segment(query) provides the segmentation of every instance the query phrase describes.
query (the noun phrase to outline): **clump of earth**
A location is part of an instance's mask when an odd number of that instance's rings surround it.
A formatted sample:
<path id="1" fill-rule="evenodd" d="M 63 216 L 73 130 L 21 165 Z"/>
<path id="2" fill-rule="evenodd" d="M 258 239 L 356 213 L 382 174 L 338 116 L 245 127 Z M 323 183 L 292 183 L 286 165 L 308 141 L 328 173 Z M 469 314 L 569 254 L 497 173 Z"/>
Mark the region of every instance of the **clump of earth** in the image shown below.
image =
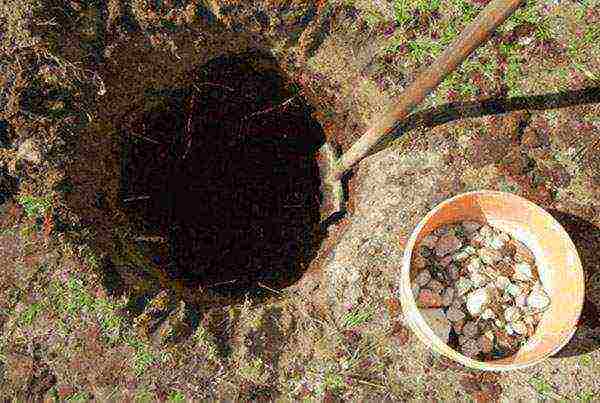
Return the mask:
<path id="1" fill-rule="evenodd" d="M 444 341 L 467 357 L 483 361 L 488 361 L 513 355 L 533 336 L 544 311 L 549 308 L 551 301 L 540 280 L 535 257 L 526 245 L 504 232 L 485 223 L 465 221 L 438 227 L 418 243 L 412 262 L 413 270 L 412 291 L 421 312 L 436 334 Z"/>

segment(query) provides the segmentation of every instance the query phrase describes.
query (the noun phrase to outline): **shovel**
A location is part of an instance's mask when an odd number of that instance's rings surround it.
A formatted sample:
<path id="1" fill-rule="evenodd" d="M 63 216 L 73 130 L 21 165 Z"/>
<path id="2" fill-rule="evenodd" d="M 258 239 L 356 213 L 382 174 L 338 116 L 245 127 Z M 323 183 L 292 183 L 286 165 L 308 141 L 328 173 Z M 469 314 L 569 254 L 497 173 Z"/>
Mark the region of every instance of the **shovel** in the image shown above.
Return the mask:
<path id="1" fill-rule="evenodd" d="M 447 74 L 455 69 L 481 44 L 486 41 L 495 29 L 501 24 L 522 4 L 524 0 L 492 0 L 469 25 L 454 42 L 451 46 L 444 51 L 431 66 L 426 69 L 404 92 L 394 103 L 375 120 L 375 124 L 366 132 L 342 155 L 338 157 L 336 152 L 332 145 L 326 142 L 317 152 L 317 159 L 320 171 L 322 200 L 320 211 L 322 223 L 334 218 L 344 212 L 344 192 L 342 184 L 342 177 L 355 165 L 368 155 L 369 151 L 385 136 L 391 132 L 428 94 L 437 87 Z"/>

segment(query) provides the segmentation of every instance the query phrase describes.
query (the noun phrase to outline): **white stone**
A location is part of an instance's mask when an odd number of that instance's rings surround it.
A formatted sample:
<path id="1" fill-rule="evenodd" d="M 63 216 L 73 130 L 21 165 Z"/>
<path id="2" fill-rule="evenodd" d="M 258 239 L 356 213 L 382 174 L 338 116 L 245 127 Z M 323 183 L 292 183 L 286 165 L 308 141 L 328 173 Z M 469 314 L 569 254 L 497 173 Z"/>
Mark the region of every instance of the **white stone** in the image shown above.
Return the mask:
<path id="1" fill-rule="evenodd" d="M 538 290 L 533 290 L 527 298 L 527 305 L 532 308 L 540 310 L 544 310 L 549 306 L 550 302 L 550 298 L 542 291 Z"/>
<path id="2" fill-rule="evenodd" d="M 510 281 L 504 289 L 507 293 L 514 297 L 516 297 L 522 294 L 523 290 L 518 284 L 510 283 Z"/>
<path id="3" fill-rule="evenodd" d="M 505 327 L 505 330 L 508 335 L 514 335 L 515 333 L 514 328 L 513 330 L 512 325 L 511 323 L 507 323 Z"/>
<path id="4" fill-rule="evenodd" d="M 531 268 L 531 266 L 527 263 L 521 262 L 514 265 L 515 272 L 513 278 L 520 281 L 525 281 L 523 282 L 529 281 L 533 278 L 533 274 Z"/>
<path id="5" fill-rule="evenodd" d="M 481 274 L 476 272 L 471 274 L 470 279 L 473 282 L 474 286 L 478 288 L 484 286 L 487 282 L 487 278 Z"/>
<path id="6" fill-rule="evenodd" d="M 477 253 L 477 249 L 474 247 L 470 245 L 469 245 L 464 248 L 464 251 L 470 255 L 476 255 Z"/>
<path id="7" fill-rule="evenodd" d="M 502 250 L 502 249 L 505 245 L 506 242 L 498 235 L 496 235 L 487 242 L 486 241 L 486 245 L 493 249 L 498 250 Z"/>
<path id="8" fill-rule="evenodd" d="M 505 290 L 510 283 L 510 279 L 506 277 L 501 275 L 496 278 L 495 283 L 496 288 L 497 288 L 501 290 Z"/>
<path id="9" fill-rule="evenodd" d="M 522 321 L 517 321 L 513 322 L 510 324 L 512 329 L 515 333 L 520 334 L 522 335 L 527 333 L 527 328 L 526 324 Z"/>
<path id="10" fill-rule="evenodd" d="M 465 260 L 469 258 L 470 254 L 466 251 L 464 249 L 460 251 L 453 254 L 452 256 L 452 260 L 459 262 L 465 261 Z"/>
<path id="11" fill-rule="evenodd" d="M 478 272 L 481 268 L 482 266 L 481 261 L 478 257 L 474 256 L 469 260 L 469 262 L 467 265 L 467 270 L 470 273 Z"/>
<path id="12" fill-rule="evenodd" d="M 485 306 L 489 301 L 489 296 L 486 289 L 478 289 L 473 291 L 467 295 L 466 303 L 467 309 L 472 316 L 476 316 L 480 314 L 483 310 Z"/>
<path id="13" fill-rule="evenodd" d="M 502 259 L 502 255 L 497 250 L 489 248 L 483 248 L 478 251 L 478 254 L 482 262 L 489 265 L 493 265 L 500 261 Z"/>
<path id="14" fill-rule="evenodd" d="M 479 234 L 484 238 L 491 238 L 494 234 L 493 228 L 488 225 L 483 225 L 479 230 Z"/>
<path id="15" fill-rule="evenodd" d="M 516 307 L 507 307 L 504 312 L 504 316 L 505 318 L 508 322 L 512 322 L 516 321 L 521 318 L 521 311 Z"/>
<path id="16" fill-rule="evenodd" d="M 480 317 L 485 320 L 494 319 L 495 319 L 495 314 L 493 310 L 489 308 L 486 308 L 482 313 Z"/>
<path id="17" fill-rule="evenodd" d="M 421 287 L 425 286 L 429 283 L 431 279 L 431 275 L 428 270 L 421 270 L 417 275 L 415 278 L 415 283 Z"/>

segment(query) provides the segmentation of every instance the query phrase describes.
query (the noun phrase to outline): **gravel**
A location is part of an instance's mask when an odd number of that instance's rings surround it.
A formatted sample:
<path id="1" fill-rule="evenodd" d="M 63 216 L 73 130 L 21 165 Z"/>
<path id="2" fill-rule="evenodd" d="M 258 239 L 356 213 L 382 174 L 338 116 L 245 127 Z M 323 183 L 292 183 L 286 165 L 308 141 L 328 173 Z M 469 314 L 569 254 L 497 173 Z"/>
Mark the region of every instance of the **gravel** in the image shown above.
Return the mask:
<path id="1" fill-rule="evenodd" d="M 413 289 L 419 308 L 429 311 L 425 318 L 442 340 L 459 340 L 451 346 L 470 358 L 486 361 L 512 355 L 533 335 L 543 313 L 552 303 L 540 281 L 534 255 L 525 245 L 508 234 L 484 223 L 466 221 L 436 228 L 430 235 L 425 236 L 417 246 L 412 266 Z M 453 332 L 459 337 L 449 337 Z"/>

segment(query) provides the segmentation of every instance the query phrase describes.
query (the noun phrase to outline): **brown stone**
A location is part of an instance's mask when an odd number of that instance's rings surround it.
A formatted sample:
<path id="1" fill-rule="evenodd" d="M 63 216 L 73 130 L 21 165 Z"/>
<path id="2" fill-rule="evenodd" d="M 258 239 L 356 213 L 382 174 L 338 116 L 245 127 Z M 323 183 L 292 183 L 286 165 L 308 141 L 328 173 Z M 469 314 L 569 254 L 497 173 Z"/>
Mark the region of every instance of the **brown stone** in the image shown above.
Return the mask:
<path id="1" fill-rule="evenodd" d="M 535 261 L 535 257 L 531 252 L 524 244 L 517 240 L 511 240 L 511 244 L 515 251 L 514 255 L 514 259 L 518 262 L 524 262 L 532 265 Z"/>
<path id="2" fill-rule="evenodd" d="M 438 294 L 437 294 L 430 290 L 426 289 L 422 289 L 419 293 L 417 300 L 417 306 L 425 308 L 438 308 L 443 306 L 442 297 Z"/>
<path id="3" fill-rule="evenodd" d="M 442 236 L 441 236 L 436 245 L 435 249 L 435 253 L 438 257 L 442 257 L 457 251 L 462 247 L 462 241 L 453 234 L 447 234 Z"/>

